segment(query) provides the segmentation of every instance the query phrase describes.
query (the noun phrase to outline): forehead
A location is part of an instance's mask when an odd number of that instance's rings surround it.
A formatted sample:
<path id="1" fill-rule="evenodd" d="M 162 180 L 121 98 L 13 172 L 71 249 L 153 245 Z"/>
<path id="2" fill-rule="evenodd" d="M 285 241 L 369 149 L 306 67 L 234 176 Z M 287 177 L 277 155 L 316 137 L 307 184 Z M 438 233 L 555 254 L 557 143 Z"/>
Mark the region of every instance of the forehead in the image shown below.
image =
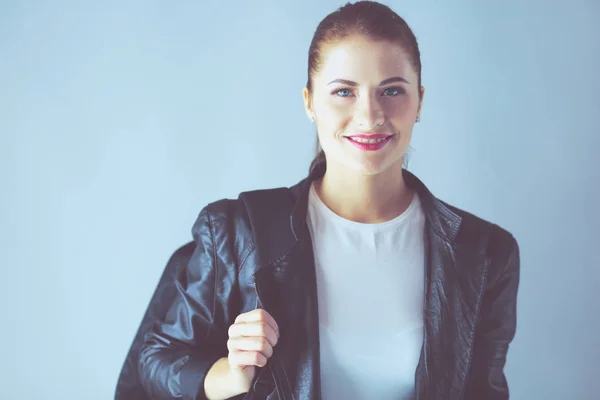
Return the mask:
<path id="1" fill-rule="evenodd" d="M 344 78 L 352 80 L 367 81 L 373 80 L 378 82 L 392 76 L 401 76 L 412 82 L 416 77 L 416 73 L 410 64 L 410 60 L 403 48 L 399 44 L 386 41 L 374 41 L 359 37 L 351 37 L 338 42 L 328 44 L 323 50 L 320 67 L 315 78 L 329 81 L 338 78 Z"/>

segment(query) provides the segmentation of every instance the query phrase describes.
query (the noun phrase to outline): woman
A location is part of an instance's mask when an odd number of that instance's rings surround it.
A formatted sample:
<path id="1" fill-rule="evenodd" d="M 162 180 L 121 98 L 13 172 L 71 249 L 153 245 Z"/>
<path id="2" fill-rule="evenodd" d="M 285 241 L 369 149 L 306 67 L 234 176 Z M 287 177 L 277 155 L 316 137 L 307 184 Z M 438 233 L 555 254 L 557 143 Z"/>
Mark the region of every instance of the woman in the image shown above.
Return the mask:
<path id="1" fill-rule="evenodd" d="M 508 399 L 508 389 L 503 370 L 508 347 L 515 334 L 519 259 L 518 245 L 511 233 L 436 199 L 420 180 L 403 168 L 414 124 L 419 121 L 423 99 L 420 56 L 416 39 L 404 20 L 383 4 L 365 1 L 347 5 L 326 17 L 318 27 L 309 50 L 308 81 L 303 93 L 306 114 L 316 124 L 321 150 L 311 166 L 309 177 L 289 189 L 294 199 L 294 210 L 283 222 L 272 220 L 273 226 L 285 226 L 281 233 L 294 238 L 270 267 L 257 270 L 256 247 L 241 200 L 224 200 L 204 207 L 193 229 L 197 249 L 178 283 L 178 294 L 165 320 L 158 323 L 146 337 L 139 363 L 141 380 L 148 393 L 156 399 L 221 399 L 235 397 L 257 399 Z"/>

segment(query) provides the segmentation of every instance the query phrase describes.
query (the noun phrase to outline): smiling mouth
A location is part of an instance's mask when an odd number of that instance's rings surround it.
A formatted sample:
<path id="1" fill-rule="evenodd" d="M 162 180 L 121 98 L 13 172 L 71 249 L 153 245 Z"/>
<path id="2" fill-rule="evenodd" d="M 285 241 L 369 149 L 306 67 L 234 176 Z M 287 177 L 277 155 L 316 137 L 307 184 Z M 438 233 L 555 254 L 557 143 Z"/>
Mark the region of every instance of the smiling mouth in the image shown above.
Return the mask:
<path id="1" fill-rule="evenodd" d="M 366 134 L 363 133 L 359 134 L 354 134 L 344 135 L 345 138 L 354 142 L 364 144 L 375 144 L 384 142 L 388 140 L 394 136 L 394 134 L 388 133 L 376 133 Z"/>
<path id="2" fill-rule="evenodd" d="M 379 150 L 383 148 L 390 142 L 394 135 L 382 134 L 366 135 L 362 135 L 343 136 L 350 143 L 361 150 L 370 151 L 375 151 Z"/>
<path id="3" fill-rule="evenodd" d="M 390 139 L 393 136 L 389 136 L 377 138 L 371 138 L 351 137 L 345 137 L 348 139 L 358 143 L 367 144 L 374 144 L 381 143 Z"/>

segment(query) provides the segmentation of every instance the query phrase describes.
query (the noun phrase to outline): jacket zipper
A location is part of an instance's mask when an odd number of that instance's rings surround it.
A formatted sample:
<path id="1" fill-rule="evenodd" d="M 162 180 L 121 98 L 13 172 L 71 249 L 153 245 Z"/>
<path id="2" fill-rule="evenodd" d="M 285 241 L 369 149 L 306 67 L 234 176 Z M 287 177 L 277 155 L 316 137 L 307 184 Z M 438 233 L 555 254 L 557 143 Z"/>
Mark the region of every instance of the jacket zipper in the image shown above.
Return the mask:
<path id="1" fill-rule="evenodd" d="M 425 377 L 425 387 L 424 391 L 428 394 L 429 380 L 429 374 L 427 358 L 428 358 L 427 345 L 428 334 L 427 329 L 427 314 L 428 310 L 427 303 L 429 289 L 431 258 L 431 237 L 427 233 L 427 227 L 426 225 L 424 231 L 425 257 L 424 290 L 423 307 L 424 321 L 423 344 L 423 365 Z"/>
<path id="2" fill-rule="evenodd" d="M 276 391 L 280 399 L 283 399 L 278 383 L 272 368 L 268 365 L 266 365 L 266 366 L 269 370 L 272 376 Z M 253 283 L 254 290 L 257 297 L 257 298 L 260 308 L 264 309 L 264 306 L 262 302 L 261 298 L 259 294 L 257 284 L 255 279 Z M 256 389 L 256 385 L 258 381 L 258 378 L 254 384 L 254 392 Z M 268 364 L 268 360 L 267 363 Z"/>

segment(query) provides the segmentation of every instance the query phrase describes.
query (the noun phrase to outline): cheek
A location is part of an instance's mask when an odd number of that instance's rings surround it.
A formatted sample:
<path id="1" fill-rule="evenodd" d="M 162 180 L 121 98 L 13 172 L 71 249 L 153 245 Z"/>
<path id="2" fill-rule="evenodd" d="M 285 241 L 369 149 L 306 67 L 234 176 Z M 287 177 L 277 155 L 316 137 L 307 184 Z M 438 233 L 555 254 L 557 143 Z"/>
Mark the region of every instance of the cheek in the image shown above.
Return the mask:
<path id="1" fill-rule="evenodd" d="M 330 116 L 334 118 L 350 113 L 352 108 L 352 101 L 349 99 L 334 96 L 327 93 L 318 93 L 314 99 L 314 103 L 315 111 L 320 114 L 322 118 L 325 116 Z"/>
<path id="2" fill-rule="evenodd" d="M 352 114 L 352 105 L 350 101 L 346 99 L 337 98 L 333 98 L 323 102 L 322 106 L 323 111 L 323 115 L 327 116 L 333 120 L 337 120 L 342 119 Z"/>
<path id="3" fill-rule="evenodd" d="M 391 99 L 383 104 L 384 109 L 385 113 L 389 118 L 396 119 L 405 119 L 412 118 L 412 115 L 415 114 L 418 106 L 415 102 L 410 99 L 406 97 L 399 97 L 401 98 Z"/>
<path id="4" fill-rule="evenodd" d="M 352 109 L 347 105 L 334 102 L 325 102 L 316 112 L 318 121 L 317 122 L 317 127 L 325 133 L 332 133 L 340 130 L 352 120 Z"/>

